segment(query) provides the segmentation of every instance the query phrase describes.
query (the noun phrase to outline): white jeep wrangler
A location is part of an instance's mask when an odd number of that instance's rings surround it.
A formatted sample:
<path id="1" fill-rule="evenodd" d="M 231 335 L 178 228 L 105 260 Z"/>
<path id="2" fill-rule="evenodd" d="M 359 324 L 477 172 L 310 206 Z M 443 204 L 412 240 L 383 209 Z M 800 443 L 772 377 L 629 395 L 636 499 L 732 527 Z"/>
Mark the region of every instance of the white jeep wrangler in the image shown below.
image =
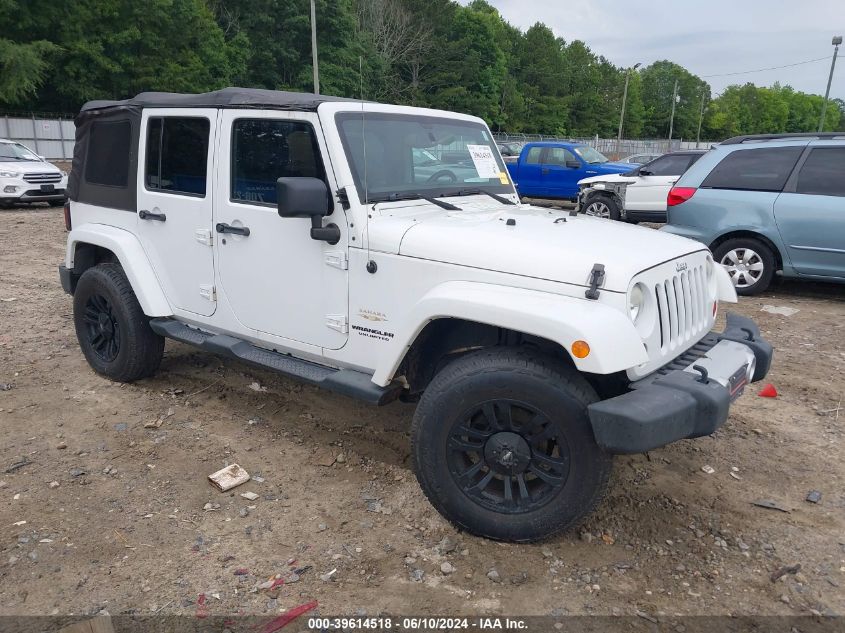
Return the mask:
<path id="1" fill-rule="evenodd" d="M 413 461 L 419 482 L 436 509 L 461 528 L 492 538 L 526 542 L 569 528 L 597 505 L 609 479 L 613 453 L 644 452 L 677 440 L 711 434 L 726 421 L 730 402 L 769 370 L 773 350 L 750 320 L 729 314 L 725 333 L 711 332 L 719 302 L 737 299 L 728 276 L 700 243 L 654 231 L 520 204 L 490 131 L 482 120 L 461 114 L 274 91 L 227 89 L 200 95 L 146 93 L 128 101 L 87 103 L 79 114 L 66 220 L 70 232 L 60 282 L 73 297 L 75 327 L 83 354 L 96 372 L 117 381 L 134 381 L 156 373 L 167 337 L 376 404 L 419 399 L 411 431 Z"/>

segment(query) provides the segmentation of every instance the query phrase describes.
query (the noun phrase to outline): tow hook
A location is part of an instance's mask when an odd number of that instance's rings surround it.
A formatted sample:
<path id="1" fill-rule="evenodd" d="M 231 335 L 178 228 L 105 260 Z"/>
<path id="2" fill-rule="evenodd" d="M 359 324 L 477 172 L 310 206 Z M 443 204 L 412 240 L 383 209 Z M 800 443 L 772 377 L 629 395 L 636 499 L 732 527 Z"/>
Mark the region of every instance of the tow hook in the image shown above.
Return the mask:
<path id="1" fill-rule="evenodd" d="M 589 279 L 589 287 L 585 292 L 585 297 L 592 300 L 597 300 L 600 294 L 598 288 L 604 283 L 605 277 L 605 268 L 603 264 L 595 263 L 591 271 Z"/>

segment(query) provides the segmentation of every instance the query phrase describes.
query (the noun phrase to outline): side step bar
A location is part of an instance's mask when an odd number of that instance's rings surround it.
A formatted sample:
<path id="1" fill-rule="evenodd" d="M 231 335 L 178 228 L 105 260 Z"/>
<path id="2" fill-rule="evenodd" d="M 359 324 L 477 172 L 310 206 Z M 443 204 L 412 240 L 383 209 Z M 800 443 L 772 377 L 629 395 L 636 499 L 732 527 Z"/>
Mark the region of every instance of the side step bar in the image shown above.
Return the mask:
<path id="1" fill-rule="evenodd" d="M 265 369 L 269 369 L 304 382 L 316 385 L 337 393 L 378 405 L 384 405 L 398 398 L 402 388 L 400 384 L 392 384 L 382 388 L 371 381 L 371 377 L 365 373 L 347 369 L 335 369 L 255 346 L 247 341 L 226 335 L 217 335 L 193 328 L 175 320 L 164 318 L 155 318 L 150 320 L 150 327 L 159 335 L 226 357 L 243 361 L 251 365 Z"/>

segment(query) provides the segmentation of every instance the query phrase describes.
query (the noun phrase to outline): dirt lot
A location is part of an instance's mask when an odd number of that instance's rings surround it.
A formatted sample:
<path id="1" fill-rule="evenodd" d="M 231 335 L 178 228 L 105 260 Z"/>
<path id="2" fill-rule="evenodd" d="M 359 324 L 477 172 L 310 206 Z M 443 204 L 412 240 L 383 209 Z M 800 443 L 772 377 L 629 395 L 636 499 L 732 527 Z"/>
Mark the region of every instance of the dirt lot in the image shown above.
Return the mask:
<path id="1" fill-rule="evenodd" d="M 845 293 L 843 287 L 784 283 L 762 297 L 742 300 L 736 310 L 756 319 L 777 350 L 771 381 L 781 394 L 775 399 L 758 398 L 755 384 L 734 407 L 729 423 L 712 437 L 687 441 L 644 455 L 617 457 L 610 495 L 581 530 L 538 545 L 502 545 L 457 532 L 427 504 L 409 468 L 408 428 L 413 406 L 399 403 L 377 409 L 169 342 L 158 377 L 131 385 L 114 384 L 91 373 L 78 348 L 72 326 L 71 299 L 60 291 L 56 267 L 63 258 L 65 234 L 60 211 L 43 208 L 0 211 L 0 497 L 0 607 L 2 614 L 174 613 L 271 614 L 316 598 L 323 614 L 667 614 L 796 614 L 845 612 L 845 410 L 835 411 L 845 395 Z M 235 461 L 258 478 L 228 494 L 214 491 L 206 475 Z M 767 304 L 801 310 L 788 318 L 760 311 Z M 255 588 L 276 573 L 287 582 L 271 590 Z M 798 563 L 802 569 L 772 582 L 771 573 Z M 786 512 L 751 505 L 758 499 L 772 500 Z M 819 504 L 804 501 L 810 490 L 822 492 Z M 248 490 L 260 495 L 252 502 L 239 495 Z M 455 567 L 451 574 L 440 571 L 444 561 Z"/>

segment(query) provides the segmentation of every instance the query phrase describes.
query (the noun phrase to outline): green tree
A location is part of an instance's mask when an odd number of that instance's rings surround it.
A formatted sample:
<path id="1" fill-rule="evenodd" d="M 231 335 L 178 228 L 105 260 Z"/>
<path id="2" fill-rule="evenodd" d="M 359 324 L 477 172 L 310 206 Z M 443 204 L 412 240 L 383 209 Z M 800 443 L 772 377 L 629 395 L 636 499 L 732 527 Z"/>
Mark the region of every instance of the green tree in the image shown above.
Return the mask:
<path id="1" fill-rule="evenodd" d="M 644 113 L 643 135 L 652 138 L 667 138 L 669 131 L 672 107 L 672 99 L 674 84 L 677 79 L 678 89 L 672 138 L 696 138 L 702 94 L 707 101 L 711 86 L 679 65 L 664 59 L 654 63 L 640 71 L 642 82 L 642 94 Z"/>

